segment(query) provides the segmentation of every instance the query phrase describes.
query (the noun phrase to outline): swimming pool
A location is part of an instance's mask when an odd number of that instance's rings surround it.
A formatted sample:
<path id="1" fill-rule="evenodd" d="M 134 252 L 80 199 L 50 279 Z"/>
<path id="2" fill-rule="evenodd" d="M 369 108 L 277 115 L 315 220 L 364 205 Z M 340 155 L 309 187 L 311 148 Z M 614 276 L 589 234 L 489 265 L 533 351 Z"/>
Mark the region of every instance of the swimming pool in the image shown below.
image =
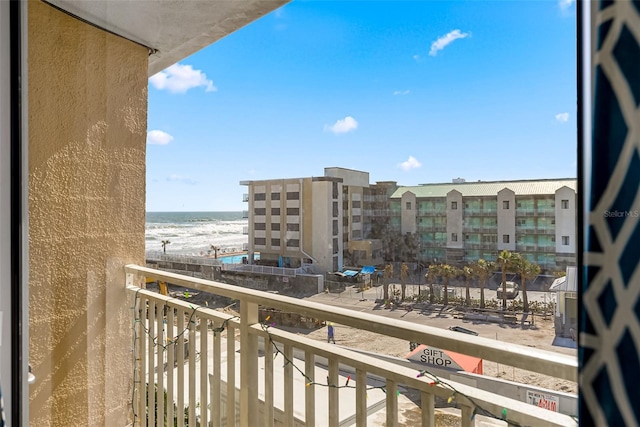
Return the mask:
<path id="1" fill-rule="evenodd" d="M 217 259 L 223 262 L 221 263 L 232 264 L 240 264 L 243 262 L 243 258 L 248 256 L 246 255 L 248 254 L 237 254 L 239 255 L 222 256 Z M 254 254 L 254 260 L 258 260 L 260 259 L 260 255 L 258 254 Z"/>

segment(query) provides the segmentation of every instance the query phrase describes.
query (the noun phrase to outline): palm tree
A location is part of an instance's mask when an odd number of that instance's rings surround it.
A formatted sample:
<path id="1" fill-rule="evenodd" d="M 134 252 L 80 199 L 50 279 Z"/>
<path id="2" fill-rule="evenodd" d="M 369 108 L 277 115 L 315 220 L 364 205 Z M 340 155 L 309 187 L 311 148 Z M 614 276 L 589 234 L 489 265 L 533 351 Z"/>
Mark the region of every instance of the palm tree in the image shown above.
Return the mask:
<path id="1" fill-rule="evenodd" d="M 220 249 L 221 248 L 212 244 L 210 247 L 211 247 L 211 251 L 215 252 L 214 253 L 214 259 L 217 259 L 218 255 L 218 252 Z"/>
<path id="2" fill-rule="evenodd" d="M 406 263 L 402 263 L 401 268 L 400 274 L 401 284 L 401 300 L 404 301 L 406 294 L 406 283 L 405 283 L 408 276 L 408 267 Z"/>
<path id="3" fill-rule="evenodd" d="M 466 292 L 465 299 L 465 305 L 468 306 L 470 305 L 470 281 L 471 279 L 475 274 L 473 270 L 470 266 L 467 266 L 463 267 L 462 271 L 465 277 Z"/>
<path id="4" fill-rule="evenodd" d="M 389 283 L 393 276 L 393 265 L 389 264 L 385 266 L 384 272 L 384 276 L 385 280 L 383 284 L 383 289 L 384 293 L 383 298 L 385 302 L 389 300 Z"/>
<path id="5" fill-rule="evenodd" d="M 485 297 L 484 292 L 486 285 L 488 279 L 494 270 L 495 266 L 493 262 L 489 262 L 483 259 L 480 259 L 472 264 L 471 267 L 478 279 L 480 286 L 480 308 L 483 309 L 485 308 Z"/>
<path id="6" fill-rule="evenodd" d="M 163 250 L 163 251 L 166 255 L 166 246 L 171 243 L 169 240 L 162 240 L 161 243 Z"/>
<path id="7" fill-rule="evenodd" d="M 538 276 L 541 270 L 538 265 L 530 262 L 525 257 L 520 254 L 513 254 L 514 258 L 514 267 L 517 273 L 519 273 L 521 277 L 522 286 L 523 312 L 529 312 L 529 306 L 527 293 L 526 286 L 526 279 L 531 280 Z"/>
<path id="8" fill-rule="evenodd" d="M 440 267 L 440 273 L 443 278 L 444 295 L 444 299 L 443 304 L 448 306 L 448 287 L 450 279 L 459 275 L 461 271 L 457 267 L 450 265 L 446 264 L 442 264 Z"/>
<path id="9" fill-rule="evenodd" d="M 502 250 L 497 259 L 496 264 L 500 266 L 502 274 L 502 301 L 503 299 L 502 309 L 505 310 L 507 305 L 506 278 L 506 272 L 511 270 L 513 268 L 512 265 L 514 258 L 514 254 L 506 250 Z"/>
<path id="10" fill-rule="evenodd" d="M 429 300 L 432 305 L 434 302 L 434 292 L 433 283 L 438 275 L 439 270 L 437 265 L 434 264 L 429 266 L 428 271 L 425 276 L 425 280 L 428 282 L 429 290 Z"/>

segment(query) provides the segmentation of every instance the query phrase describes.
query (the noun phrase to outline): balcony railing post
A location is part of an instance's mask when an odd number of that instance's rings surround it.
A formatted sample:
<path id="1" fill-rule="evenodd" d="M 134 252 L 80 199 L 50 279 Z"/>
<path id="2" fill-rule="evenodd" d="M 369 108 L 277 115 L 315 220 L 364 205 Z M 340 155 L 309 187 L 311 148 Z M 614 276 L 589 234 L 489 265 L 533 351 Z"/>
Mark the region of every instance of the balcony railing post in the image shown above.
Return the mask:
<path id="1" fill-rule="evenodd" d="M 315 387 L 311 386 L 305 388 L 305 416 L 306 426 L 315 426 Z M 305 375 L 310 383 L 315 381 L 315 355 L 311 352 L 307 352 L 305 355 Z"/>
<path id="2" fill-rule="evenodd" d="M 470 406 L 464 405 L 461 408 L 461 423 L 462 427 L 474 427 L 475 425 L 475 417 L 473 417 L 473 410 Z"/>
<path id="3" fill-rule="evenodd" d="M 338 382 L 339 366 L 336 359 L 329 359 L 328 374 L 328 384 L 329 388 L 328 395 L 328 399 L 329 427 L 337 427 L 339 424 L 339 389 L 337 388 Z"/>
<path id="4" fill-rule="evenodd" d="M 258 322 L 258 304 L 241 300 L 240 307 L 240 346 L 241 350 L 240 355 L 240 424 L 241 427 L 252 427 L 258 418 L 258 343 L 256 334 L 250 334 L 250 327 Z"/>
<path id="5" fill-rule="evenodd" d="M 397 391 L 398 390 L 396 382 L 391 380 L 387 380 L 386 385 L 386 427 L 397 427 L 398 424 L 397 421 L 398 406 Z"/>
<path id="6" fill-rule="evenodd" d="M 236 350 L 235 331 L 234 327 L 229 326 L 227 329 L 227 354 L 226 358 L 227 362 L 227 379 L 226 402 L 225 414 L 226 418 L 226 427 L 236 427 L 236 377 L 235 360 L 236 362 L 235 354 Z"/>
<path id="7" fill-rule="evenodd" d="M 421 409 L 422 427 L 430 427 L 435 425 L 435 413 L 434 409 L 435 403 L 434 395 L 423 391 L 421 394 Z"/>

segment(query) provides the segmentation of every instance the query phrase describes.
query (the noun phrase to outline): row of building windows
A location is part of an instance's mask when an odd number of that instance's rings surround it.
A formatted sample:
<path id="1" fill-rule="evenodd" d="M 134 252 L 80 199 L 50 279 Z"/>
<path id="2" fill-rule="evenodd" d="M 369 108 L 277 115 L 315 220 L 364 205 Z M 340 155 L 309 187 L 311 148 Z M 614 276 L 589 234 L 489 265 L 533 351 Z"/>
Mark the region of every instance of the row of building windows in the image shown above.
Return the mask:
<path id="1" fill-rule="evenodd" d="M 496 243 L 496 241 L 492 239 L 497 236 L 488 235 L 482 237 L 482 243 Z M 562 245 L 570 245 L 570 236 L 562 236 Z M 510 243 L 510 235 L 504 234 L 502 237 L 502 243 Z M 458 233 L 451 233 L 451 242 L 458 242 Z M 470 235 L 466 235 L 464 240 L 469 240 Z M 555 241 L 554 237 L 551 241 Z"/>
<path id="2" fill-rule="evenodd" d="M 299 200 L 300 197 L 299 192 L 287 192 L 286 195 L 286 200 Z M 254 201 L 265 201 L 266 199 L 266 193 L 254 193 Z M 275 193 L 271 193 L 271 200 L 273 201 L 277 200 L 281 200 L 281 193 L 277 192 L 273 192 Z"/>
<path id="3" fill-rule="evenodd" d="M 289 247 L 299 247 L 299 239 L 290 239 L 286 240 L 286 246 Z M 266 244 L 266 238 L 260 237 L 255 237 L 254 240 L 254 245 L 259 246 L 265 246 Z M 277 238 L 272 238 L 271 240 L 270 238 L 271 246 L 275 247 L 279 247 L 281 244 L 281 239 Z"/>
<path id="4" fill-rule="evenodd" d="M 289 231 L 299 231 L 300 229 L 300 224 L 296 223 L 290 223 L 286 224 L 286 230 Z M 266 223 L 255 223 L 254 226 L 254 230 L 266 230 Z M 280 223 L 271 223 L 271 230 L 274 231 L 280 231 L 281 227 Z"/>
<path id="5" fill-rule="evenodd" d="M 299 216 L 300 214 L 300 209 L 298 208 L 286 208 L 286 215 L 293 216 Z M 266 215 L 266 208 L 254 208 L 254 215 L 258 216 L 262 216 Z M 280 215 L 281 213 L 281 209 L 279 208 L 271 208 L 271 215 L 276 216 Z"/>
<path id="6" fill-rule="evenodd" d="M 561 209 L 569 209 L 569 200 L 564 198 L 561 202 Z M 451 210 L 458 210 L 458 201 L 451 201 Z M 503 204 L 503 209 L 510 209 L 510 201 L 504 200 L 502 206 Z M 406 210 L 412 210 L 412 202 L 406 202 Z M 529 208 L 522 202 L 518 202 L 517 205 L 518 208 Z M 474 209 L 469 203 L 465 203 L 465 209 Z M 533 209 L 533 200 L 531 200 L 531 204 L 530 208 Z M 552 208 L 556 206 L 552 202 L 550 206 Z"/>

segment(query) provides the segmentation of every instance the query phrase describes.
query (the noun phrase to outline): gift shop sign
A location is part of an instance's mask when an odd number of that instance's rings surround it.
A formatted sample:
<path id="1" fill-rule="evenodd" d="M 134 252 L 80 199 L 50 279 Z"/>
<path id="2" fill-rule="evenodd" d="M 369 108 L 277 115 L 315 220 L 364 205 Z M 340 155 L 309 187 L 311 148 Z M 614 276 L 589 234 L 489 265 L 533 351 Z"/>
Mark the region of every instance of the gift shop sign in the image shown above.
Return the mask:
<path id="1" fill-rule="evenodd" d="M 445 351 L 432 347 L 427 347 L 418 352 L 417 352 L 409 357 L 409 360 L 419 361 L 419 362 L 439 367 L 457 370 L 463 370 L 463 368 L 450 357 Z"/>

